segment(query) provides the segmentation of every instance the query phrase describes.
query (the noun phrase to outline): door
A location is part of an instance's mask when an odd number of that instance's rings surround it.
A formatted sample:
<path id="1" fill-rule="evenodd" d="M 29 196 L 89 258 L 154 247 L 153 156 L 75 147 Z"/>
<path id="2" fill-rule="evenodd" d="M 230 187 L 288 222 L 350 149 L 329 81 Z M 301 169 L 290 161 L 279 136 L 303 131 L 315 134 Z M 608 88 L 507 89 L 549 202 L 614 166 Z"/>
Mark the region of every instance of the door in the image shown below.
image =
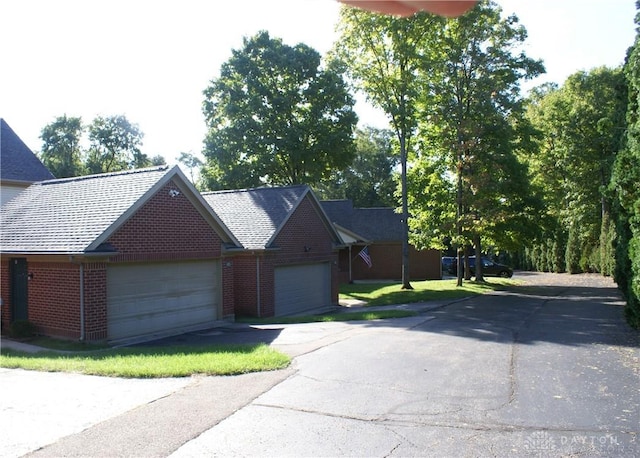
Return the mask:
<path id="1" fill-rule="evenodd" d="M 210 327 L 220 316 L 221 297 L 219 261 L 199 261 L 192 262 L 156 263 L 112 265 L 107 270 L 107 305 L 108 339 L 113 340 L 129 339 L 143 336 L 175 334 L 198 328 Z"/>
<path id="2" fill-rule="evenodd" d="M 28 320 L 28 268 L 26 258 L 15 258 L 10 260 L 11 293 L 12 315 L 12 322 L 18 320 Z"/>
<path id="3" fill-rule="evenodd" d="M 312 264 L 275 267 L 275 316 L 291 315 L 331 305 L 331 268 L 330 263 L 317 263 Z"/>

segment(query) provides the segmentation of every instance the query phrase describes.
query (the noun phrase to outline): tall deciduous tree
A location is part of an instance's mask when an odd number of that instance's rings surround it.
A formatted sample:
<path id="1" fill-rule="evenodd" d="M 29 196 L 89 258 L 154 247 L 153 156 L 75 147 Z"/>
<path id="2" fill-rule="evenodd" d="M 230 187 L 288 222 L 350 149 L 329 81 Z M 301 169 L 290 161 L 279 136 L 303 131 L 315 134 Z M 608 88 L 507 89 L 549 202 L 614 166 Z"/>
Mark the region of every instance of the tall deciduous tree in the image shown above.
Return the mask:
<path id="1" fill-rule="evenodd" d="M 392 129 L 398 140 L 401 169 L 401 201 L 404 229 L 402 256 L 402 288 L 412 289 L 409 279 L 409 254 L 408 235 L 409 221 L 407 183 L 407 162 L 418 121 L 417 116 L 417 101 L 421 92 L 428 89 L 418 75 L 419 67 L 432 61 L 433 50 L 427 45 L 429 38 L 439 30 L 444 19 L 424 13 L 405 18 L 399 18 L 372 13 L 350 7 L 342 6 L 338 28 L 340 35 L 334 52 L 336 57 L 346 64 L 350 75 L 364 92 L 371 103 L 381 109 L 388 115 Z"/>
<path id="2" fill-rule="evenodd" d="M 366 127 L 357 130 L 355 138 L 356 154 L 352 164 L 345 169 L 333 172 L 330 178 L 322 182 L 316 189 L 323 199 L 351 199 L 356 207 L 397 207 L 395 196 L 396 187 L 395 168 L 398 162 L 398 157 L 393 151 L 393 135 L 390 131 Z"/>
<path id="3" fill-rule="evenodd" d="M 420 136 L 424 145 L 422 151 L 426 156 L 438 155 L 446 158 L 450 175 L 455 177 L 456 199 L 456 232 L 454 240 L 458 247 L 458 285 L 462 284 L 462 266 L 463 247 L 468 244 L 475 244 L 477 257 L 482 254 L 481 237 L 508 243 L 507 231 L 511 231 L 510 238 L 515 237 L 519 229 L 527 227 L 525 220 L 535 216 L 536 200 L 527 198 L 527 170 L 517 159 L 516 154 L 523 137 L 521 82 L 545 72 L 541 62 L 527 57 L 521 48 L 527 36 L 526 31 L 515 16 L 502 17 L 500 8 L 492 1 L 484 0 L 462 17 L 446 20 L 437 34 L 430 34 L 426 47 L 436 55 L 419 68 L 425 90 L 421 92 Z M 415 212 L 428 212 L 433 210 L 417 205 Z M 482 280 L 482 268 L 476 268 L 476 279 Z"/>
<path id="4" fill-rule="evenodd" d="M 131 168 L 141 168 L 151 165 L 151 160 L 140 149 L 144 135 L 136 124 L 132 124 L 124 115 L 117 115 L 104 117 L 100 116 L 95 118 L 88 128 L 90 145 L 87 160 L 87 167 L 90 173 L 114 172 Z"/>
<path id="5" fill-rule="evenodd" d="M 249 187 L 265 184 L 284 185 L 301 183 L 314 184 L 329 176 L 332 170 L 343 168 L 352 162 L 354 151 L 352 135 L 357 119 L 353 108 L 354 102 L 340 73 L 335 66 L 322 67 L 319 53 L 305 44 L 290 46 L 262 31 L 252 38 L 245 38 L 242 49 L 233 51 L 232 56 L 222 67 L 220 74 L 204 92 L 205 97 L 203 109 L 208 127 L 204 152 L 207 161 L 202 172 L 209 189 Z"/>
<path id="6" fill-rule="evenodd" d="M 56 178 L 63 178 L 81 175 L 84 173 L 83 156 L 81 141 L 84 129 L 80 117 L 70 117 L 64 115 L 57 118 L 54 121 L 43 128 L 40 137 L 43 142 L 41 153 L 41 158 L 44 164 L 52 173 Z"/>

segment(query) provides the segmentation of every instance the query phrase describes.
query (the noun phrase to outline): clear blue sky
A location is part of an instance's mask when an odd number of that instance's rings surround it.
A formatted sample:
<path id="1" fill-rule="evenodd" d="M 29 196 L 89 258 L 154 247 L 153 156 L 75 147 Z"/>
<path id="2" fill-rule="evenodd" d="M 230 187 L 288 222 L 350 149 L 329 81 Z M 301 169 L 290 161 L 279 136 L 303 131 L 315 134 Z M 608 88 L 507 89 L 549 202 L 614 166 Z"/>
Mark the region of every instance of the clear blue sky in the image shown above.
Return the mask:
<path id="1" fill-rule="evenodd" d="M 201 108 L 203 91 L 211 79 L 217 77 L 221 64 L 230 57 L 231 50 L 241 47 L 243 36 L 251 36 L 263 28 L 291 45 L 302 41 L 324 54 L 333 44 L 339 6 L 335 0 L 249 0 L 224 2 L 220 0 L 112 0 L 108 2 L 93 0 L 0 0 L 2 59 L 0 75 L 0 114 L 34 152 L 40 151 L 40 130 L 60 115 L 81 116 L 86 124 L 98 115 L 124 114 L 145 133 L 143 151 L 151 156 L 161 154 L 172 165 L 181 151 L 200 153 L 205 130 Z M 563 82 L 569 74 L 603 65 L 613 67 L 623 63 L 626 51 L 635 39 L 635 0 L 497 0 L 506 13 L 515 13 L 530 33 L 525 50 L 532 57 L 544 60 L 548 73 L 535 81 L 534 85 L 547 81 Z M 385 118 L 362 102 L 356 107 L 362 123 L 384 127 Z"/>

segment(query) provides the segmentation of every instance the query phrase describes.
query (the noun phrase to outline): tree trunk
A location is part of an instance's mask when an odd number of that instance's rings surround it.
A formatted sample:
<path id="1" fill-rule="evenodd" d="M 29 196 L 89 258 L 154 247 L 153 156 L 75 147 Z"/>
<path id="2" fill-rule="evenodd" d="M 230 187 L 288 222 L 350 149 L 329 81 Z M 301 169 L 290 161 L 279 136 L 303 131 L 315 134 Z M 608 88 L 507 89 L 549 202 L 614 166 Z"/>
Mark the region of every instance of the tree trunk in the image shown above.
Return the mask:
<path id="1" fill-rule="evenodd" d="M 402 218 L 403 230 L 402 253 L 402 289 L 413 289 L 410 283 L 409 268 L 408 219 L 408 207 L 407 184 L 407 156 L 405 136 L 401 134 L 400 139 L 402 177 L 401 175 L 402 187 L 401 191 L 402 197 Z"/>
<path id="2" fill-rule="evenodd" d="M 463 213 L 462 190 L 462 150 L 461 146 L 458 152 L 457 177 L 457 215 L 456 228 L 458 241 L 457 248 L 457 285 L 458 287 L 462 286 L 463 266 L 462 255 L 463 257 L 463 244 L 461 243 L 462 237 L 462 217 Z M 460 134 L 457 135 L 460 139 Z"/>
<path id="3" fill-rule="evenodd" d="M 471 273 L 470 265 L 469 260 L 470 245 L 466 244 L 468 245 L 465 245 L 464 256 L 465 254 L 464 261 L 464 278 L 466 281 L 470 281 L 472 276 Z"/>
<path id="4" fill-rule="evenodd" d="M 474 235 L 475 253 L 475 280 L 478 282 L 484 282 L 483 271 L 482 255 L 481 244 L 481 239 L 480 235 Z"/>

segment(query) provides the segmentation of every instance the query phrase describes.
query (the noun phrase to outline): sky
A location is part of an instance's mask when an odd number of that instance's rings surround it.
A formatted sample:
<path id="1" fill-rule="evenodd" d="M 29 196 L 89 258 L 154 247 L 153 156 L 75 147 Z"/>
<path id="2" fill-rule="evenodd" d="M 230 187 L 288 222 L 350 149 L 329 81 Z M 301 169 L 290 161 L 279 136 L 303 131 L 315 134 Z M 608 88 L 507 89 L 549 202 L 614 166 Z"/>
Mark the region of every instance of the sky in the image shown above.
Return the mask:
<path id="1" fill-rule="evenodd" d="M 302 42 L 325 54 L 337 37 L 334 30 L 340 6 L 336 0 L 246 0 L 225 2 L 219 0 L 1 0 L 2 22 L 0 29 L 0 114 L 32 151 L 38 153 L 43 145 L 39 136 L 43 127 L 63 115 L 79 117 L 88 125 L 96 116 L 124 115 L 144 133 L 142 151 L 150 156 L 161 154 L 170 165 L 176 164 L 181 151 L 200 155 L 206 130 L 202 112 L 203 90 L 218 76 L 221 65 L 230 58 L 232 49 L 241 49 L 243 39 L 263 30 L 291 45 Z M 635 40 L 635 0 L 496 0 L 506 13 L 515 13 L 529 33 L 524 49 L 529 57 L 543 60 L 547 73 L 526 85 L 524 89 L 546 82 L 562 83 L 572 73 L 601 66 L 615 67 L 623 63 L 627 49 Z M 371 107 L 359 95 L 356 109 L 362 125 L 387 127 L 386 116 Z"/>

